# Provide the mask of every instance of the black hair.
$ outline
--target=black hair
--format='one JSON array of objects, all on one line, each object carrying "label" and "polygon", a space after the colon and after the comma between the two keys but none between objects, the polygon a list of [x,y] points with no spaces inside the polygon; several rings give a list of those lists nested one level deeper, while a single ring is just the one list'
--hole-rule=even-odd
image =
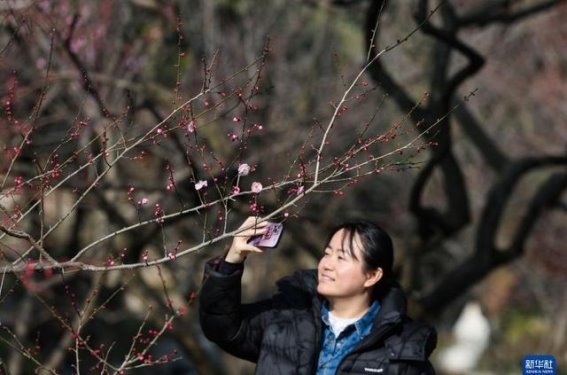
[{"label": "black hair", "polygon": [[[385,230],[375,223],[367,220],[358,220],[343,223],[333,228],[329,236],[327,243],[329,243],[332,237],[340,230],[344,230],[344,240],[350,245],[344,249],[349,255],[363,263],[363,270],[366,272],[379,268],[383,270],[383,277],[377,284],[374,289],[375,293],[380,294],[391,286],[393,279],[393,263],[394,259],[393,248],[393,244],[390,236]],[[361,243],[362,260],[358,259],[353,251],[353,247],[355,235],[359,236]]]}]

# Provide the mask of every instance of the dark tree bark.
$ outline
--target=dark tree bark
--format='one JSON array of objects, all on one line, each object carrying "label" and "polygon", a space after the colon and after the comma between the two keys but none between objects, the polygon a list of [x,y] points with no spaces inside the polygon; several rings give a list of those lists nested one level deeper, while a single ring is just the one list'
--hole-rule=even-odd
[{"label": "dark tree bark", "polygon": [[[431,151],[431,157],[422,169],[413,184],[409,206],[418,224],[422,242],[417,250],[412,253],[418,258],[411,263],[417,264],[426,251],[435,251],[442,241],[450,238],[470,224],[469,194],[460,164],[453,152],[453,136],[451,130],[456,120],[460,123],[471,142],[479,151],[486,162],[497,174],[486,200],[482,215],[477,225],[475,252],[454,269],[438,278],[437,286],[419,300],[426,314],[436,314],[495,269],[516,259],[522,255],[527,241],[535,224],[548,208],[558,204],[566,188],[565,173],[554,174],[542,185],[531,201],[508,249],[499,249],[496,245],[496,235],[503,219],[504,210],[513,195],[513,191],[522,177],[529,173],[547,168],[567,165],[567,159],[563,157],[544,156],[527,159],[514,160],[507,157],[485,133],[481,126],[468,109],[466,101],[458,99],[458,91],[465,81],[479,72],[484,63],[484,58],[472,47],[465,44],[457,35],[460,30],[467,27],[483,27],[499,22],[512,23],[534,14],[550,9],[562,1],[547,1],[519,10],[511,11],[508,1],[495,2],[486,1],[460,17],[451,2],[445,2],[438,10],[439,25],[434,25],[430,19],[429,0],[419,0],[415,18],[422,32],[433,40],[434,46],[430,61],[433,71],[430,79],[429,94],[430,99],[426,104],[418,105],[411,96],[392,76],[378,59],[369,70],[371,77],[393,98],[402,112],[409,113],[416,124],[423,120],[430,125],[441,118],[435,132],[425,134],[428,140],[437,144]],[[369,5],[366,16],[366,48],[370,50],[372,58],[380,49],[376,27],[380,16],[387,11],[387,0],[374,0]],[[424,193],[436,170],[442,174],[446,211],[425,202]],[[457,53],[466,58],[466,64],[454,73],[450,73],[451,62]]]}]

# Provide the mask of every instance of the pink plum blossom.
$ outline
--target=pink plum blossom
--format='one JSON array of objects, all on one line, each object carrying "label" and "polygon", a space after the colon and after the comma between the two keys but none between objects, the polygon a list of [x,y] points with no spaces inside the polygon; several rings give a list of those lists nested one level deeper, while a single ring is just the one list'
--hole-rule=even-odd
[{"label": "pink plum blossom", "polygon": [[244,163],[242,164],[240,164],[238,168],[238,175],[241,176],[247,176],[250,172],[250,167],[248,164]]},{"label": "pink plum blossom", "polygon": [[190,121],[188,125],[187,124],[187,129],[188,133],[193,133],[195,130],[195,126],[194,121]]},{"label": "pink plum blossom", "polygon": [[261,192],[263,188],[262,184],[260,182],[256,182],[256,181],[251,184],[251,190],[252,192],[257,194]]},{"label": "pink plum blossom", "polygon": [[138,205],[143,205],[147,204],[149,200],[148,199],[144,197],[143,199],[142,197],[142,199],[138,201]]}]

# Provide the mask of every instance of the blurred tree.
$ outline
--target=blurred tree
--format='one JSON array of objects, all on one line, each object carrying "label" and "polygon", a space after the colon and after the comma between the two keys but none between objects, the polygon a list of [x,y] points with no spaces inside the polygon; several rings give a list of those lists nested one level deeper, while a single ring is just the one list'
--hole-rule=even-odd
[{"label": "blurred tree", "polygon": [[[399,253],[397,268],[417,311],[431,320],[463,303],[464,295],[494,270],[522,257],[538,266],[548,286],[560,285],[566,275],[562,233],[565,222],[565,73],[565,1],[445,1],[434,10],[428,1],[397,2],[373,1],[177,1],[143,0],[118,1],[24,0],[2,2],[0,40],[0,134],[3,146],[0,161],[1,255],[3,274],[0,284],[0,357],[11,373],[72,373],[73,366],[105,374],[127,368],[136,373],[155,372],[149,365],[167,364],[163,371],[192,371],[206,374],[248,371],[245,364],[226,365],[199,332],[192,303],[199,286],[203,260],[223,250],[216,243],[228,237],[243,215],[275,213],[286,221],[286,237],[277,252],[250,262],[255,272],[246,276],[247,296],[268,292],[265,282],[298,267],[314,266],[329,227],[348,216],[365,216],[383,223],[394,235]],[[545,297],[548,317],[559,316],[564,304]],[[351,81],[373,57],[377,58],[349,92]],[[252,181],[261,181],[266,189],[259,195],[249,192]],[[565,338],[555,334],[554,354],[565,348]],[[251,166],[250,176],[238,174],[242,163]]]},{"label": "blurred tree", "polygon": [[[509,158],[484,131],[479,119],[472,114],[467,103],[461,100],[464,83],[480,71],[486,58],[459,35],[472,27],[486,27],[496,23],[513,23],[557,5],[562,1],[551,1],[515,6],[506,1],[495,4],[490,2],[457,8],[452,2],[442,3],[434,20],[430,16],[429,1],[423,0],[418,2],[414,17],[422,32],[434,41],[426,65],[432,67],[429,83],[429,101],[415,110],[416,99],[388,73],[380,61],[371,68],[372,77],[393,97],[403,113],[410,113],[415,124],[442,119],[442,124],[434,134],[425,134],[438,144],[427,163],[416,178],[410,197],[410,208],[417,221],[422,244],[416,254],[426,255],[428,249],[435,250],[440,242],[455,235],[470,223],[471,216],[468,190],[461,165],[454,151],[453,122],[459,123],[471,143],[496,175],[489,190],[478,221],[473,252],[460,265],[444,275],[435,288],[420,300],[425,311],[435,313],[441,310],[458,296],[487,275],[490,271],[523,255],[526,243],[537,221],[551,208],[560,209],[562,194],[567,186],[567,175],[564,168],[567,159],[562,151],[555,155],[549,148],[541,155]],[[499,231],[506,221],[505,210],[513,196],[513,192],[523,177],[531,173],[539,174],[541,182],[532,197],[526,202],[516,230],[508,234],[508,245],[499,245],[497,239]],[[371,51],[379,48],[378,31],[379,18],[386,9],[386,1],[377,0],[369,4],[366,27],[366,40]],[[441,176],[444,204],[426,204],[426,191],[437,170]],[[419,257],[413,264],[420,264]],[[439,267],[444,267],[441,259]]]}]

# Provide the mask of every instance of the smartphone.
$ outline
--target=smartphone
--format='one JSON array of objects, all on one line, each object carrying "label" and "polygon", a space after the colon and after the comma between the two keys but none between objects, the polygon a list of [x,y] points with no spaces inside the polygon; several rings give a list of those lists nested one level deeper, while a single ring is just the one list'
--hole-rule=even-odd
[{"label": "smartphone", "polygon": [[258,247],[273,248],[277,246],[281,238],[283,231],[283,224],[279,223],[272,222],[268,222],[266,228],[267,228],[266,232],[262,235],[252,237],[248,242],[248,243]]}]

